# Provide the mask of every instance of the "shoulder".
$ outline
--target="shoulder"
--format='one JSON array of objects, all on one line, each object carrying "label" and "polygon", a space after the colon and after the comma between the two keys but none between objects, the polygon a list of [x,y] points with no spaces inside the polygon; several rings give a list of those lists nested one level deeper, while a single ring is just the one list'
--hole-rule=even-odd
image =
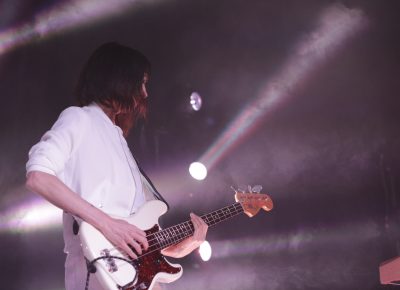
[{"label": "shoulder", "polygon": [[59,118],[70,119],[87,119],[88,117],[88,115],[84,108],[75,106],[72,106],[65,109],[60,113]]},{"label": "shoulder", "polygon": [[67,126],[71,125],[83,127],[90,123],[90,118],[87,112],[83,108],[75,106],[71,106],[63,110],[60,114],[55,124],[56,125],[63,126]]}]

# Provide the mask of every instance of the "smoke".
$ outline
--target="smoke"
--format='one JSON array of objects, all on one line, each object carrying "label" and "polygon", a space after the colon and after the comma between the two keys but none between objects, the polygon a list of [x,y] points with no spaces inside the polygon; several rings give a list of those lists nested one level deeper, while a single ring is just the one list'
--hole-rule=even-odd
[{"label": "smoke", "polygon": [[307,35],[306,35],[301,43],[296,49],[295,53],[296,57],[315,57],[316,54],[322,57],[330,56],[332,51],[337,50],[347,36],[353,34],[367,25],[367,20],[362,10],[358,9],[350,9],[339,3],[335,3],[330,6],[323,12],[318,20],[316,25],[318,29]]},{"label": "smoke", "polygon": [[[271,233],[257,238],[252,237],[214,242],[210,241],[213,253],[210,263],[194,264],[193,268],[186,267],[183,278],[173,285],[173,289],[225,289],[229,290],[244,289],[261,289],[276,290],[299,289],[358,289],[359,279],[371,277],[377,269],[366,270],[365,264],[376,255],[375,241],[380,235],[378,224],[371,220],[362,220],[357,222],[342,224],[329,228],[319,227],[299,229],[293,232],[278,234]],[[368,249],[368,255],[364,252]]]}]

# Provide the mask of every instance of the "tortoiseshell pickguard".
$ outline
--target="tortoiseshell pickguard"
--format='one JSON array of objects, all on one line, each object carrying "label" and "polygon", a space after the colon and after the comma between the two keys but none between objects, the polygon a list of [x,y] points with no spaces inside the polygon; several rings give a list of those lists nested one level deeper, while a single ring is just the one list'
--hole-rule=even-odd
[{"label": "tortoiseshell pickguard", "polygon": [[[174,274],[179,273],[183,269],[180,267],[174,267],[169,264],[165,259],[165,257],[161,253],[159,249],[138,259],[135,264],[137,268],[138,274],[138,278],[136,284],[121,288],[125,290],[130,290],[149,289],[151,283],[154,278],[158,273],[162,272],[170,274]],[[160,226],[156,225],[150,229],[145,231],[147,236],[148,235],[159,231],[159,227]]]}]

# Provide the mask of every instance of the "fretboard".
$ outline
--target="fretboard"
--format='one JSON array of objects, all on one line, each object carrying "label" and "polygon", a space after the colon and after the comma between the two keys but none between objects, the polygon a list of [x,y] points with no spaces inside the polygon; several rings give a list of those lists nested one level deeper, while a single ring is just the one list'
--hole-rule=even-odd
[{"label": "fretboard", "polygon": [[[186,238],[193,235],[194,231],[194,227],[192,222],[189,220],[167,228],[161,231],[151,234],[147,237],[149,241],[149,250],[153,251],[163,249],[172,245],[176,244],[180,242]],[[206,214],[201,217],[209,227],[213,226],[221,222],[231,218],[243,212],[243,208],[239,202],[233,204]]]}]

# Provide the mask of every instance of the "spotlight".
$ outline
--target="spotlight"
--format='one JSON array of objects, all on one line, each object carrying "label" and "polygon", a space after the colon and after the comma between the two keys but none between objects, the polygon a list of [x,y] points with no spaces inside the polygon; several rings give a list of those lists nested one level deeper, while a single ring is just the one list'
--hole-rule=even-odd
[{"label": "spotlight", "polygon": [[209,261],[211,257],[212,253],[211,245],[210,245],[208,241],[205,241],[200,245],[199,250],[200,257],[201,257],[203,261]]},{"label": "spotlight", "polygon": [[190,97],[190,104],[193,110],[195,111],[199,111],[201,109],[202,103],[202,99],[200,95],[196,92],[192,92],[191,96]]},{"label": "spotlight", "polygon": [[189,170],[190,175],[194,178],[194,179],[201,180],[205,179],[207,175],[207,169],[202,163],[198,162],[194,162],[190,165]]}]

